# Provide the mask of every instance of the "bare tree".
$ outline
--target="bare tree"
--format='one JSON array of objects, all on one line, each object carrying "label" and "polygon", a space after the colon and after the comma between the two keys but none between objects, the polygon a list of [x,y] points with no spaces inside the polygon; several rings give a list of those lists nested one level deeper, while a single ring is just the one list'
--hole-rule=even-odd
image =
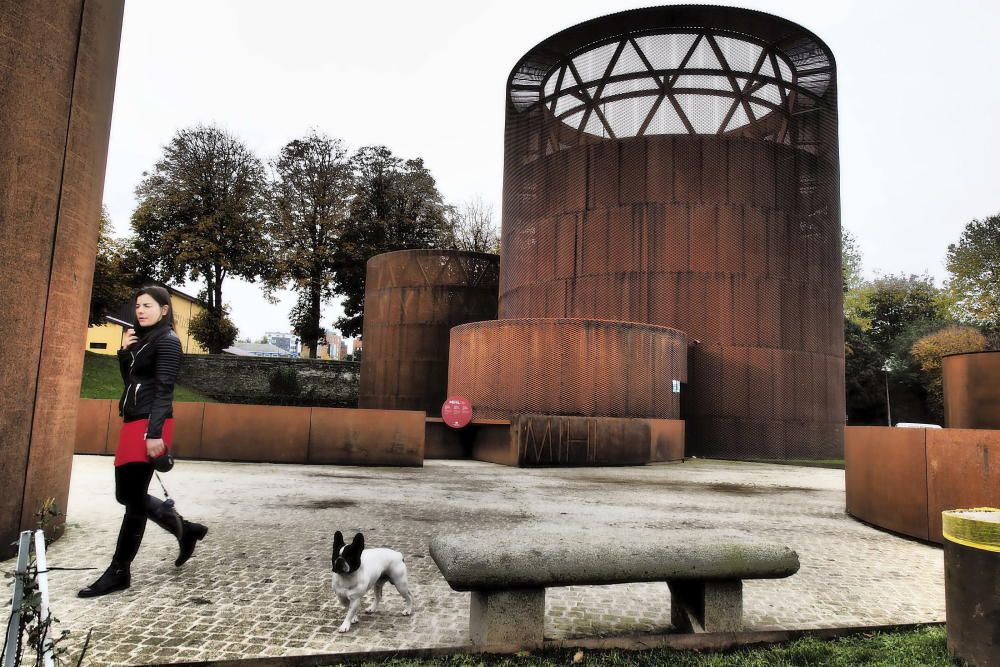
[{"label": "bare tree", "polygon": [[449,245],[455,249],[482,253],[499,254],[500,238],[498,225],[494,217],[493,207],[485,202],[482,197],[478,196],[452,209],[450,222],[451,226],[451,237]]}]

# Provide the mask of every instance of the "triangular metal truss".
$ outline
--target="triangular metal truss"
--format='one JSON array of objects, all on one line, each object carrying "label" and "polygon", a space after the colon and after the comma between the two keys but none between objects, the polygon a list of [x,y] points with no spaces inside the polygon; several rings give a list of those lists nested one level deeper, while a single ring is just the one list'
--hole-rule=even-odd
[{"label": "triangular metal truss", "polygon": [[[536,100],[563,123],[582,133],[612,138],[658,134],[717,134],[744,133],[785,143],[789,116],[800,106],[813,107],[824,92],[815,85],[805,85],[803,70],[790,62],[784,50],[772,45],[706,30],[635,35],[626,35],[555,62],[547,72],[536,79]],[[819,61],[807,71],[810,84],[828,78],[831,69]],[[517,92],[523,95],[529,87],[515,85]]]}]

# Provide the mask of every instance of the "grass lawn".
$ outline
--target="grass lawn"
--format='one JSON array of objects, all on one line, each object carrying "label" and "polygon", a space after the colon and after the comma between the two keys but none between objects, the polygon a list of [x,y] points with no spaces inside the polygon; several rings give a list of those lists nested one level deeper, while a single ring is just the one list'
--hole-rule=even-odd
[{"label": "grass lawn", "polygon": [[[123,385],[116,356],[104,355],[86,351],[85,356],[81,394],[81,398],[100,399],[117,399],[121,396]],[[213,399],[185,386],[175,384],[174,400],[180,402],[215,402]]]},{"label": "grass lawn", "polygon": [[575,664],[600,666],[651,665],[670,667],[782,667],[816,666],[851,667],[860,665],[890,667],[952,667],[957,664],[948,657],[944,626],[931,626],[909,631],[858,635],[831,640],[806,637],[787,644],[760,648],[749,648],[717,653],[660,649],[639,652],[617,651],[595,652],[570,650],[517,656],[477,656],[464,655],[438,659],[394,659],[382,662],[362,662],[363,665],[388,665],[394,667],[419,667],[443,665],[454,667],[469,667],[481,665],[518,667],[530,665],[561,666]]}]

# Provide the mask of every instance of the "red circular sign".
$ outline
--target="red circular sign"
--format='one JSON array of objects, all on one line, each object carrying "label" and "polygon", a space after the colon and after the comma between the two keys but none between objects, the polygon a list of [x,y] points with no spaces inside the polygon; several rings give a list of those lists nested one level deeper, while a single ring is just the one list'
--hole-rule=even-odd
[{"label": "red circular sign", "polygon": [[469,400],[461,396],[451,396],[443,403],[441,411],[443,420],[447,425],[453,428],[462,428],[469,424],[472,418],[472,406]]}]

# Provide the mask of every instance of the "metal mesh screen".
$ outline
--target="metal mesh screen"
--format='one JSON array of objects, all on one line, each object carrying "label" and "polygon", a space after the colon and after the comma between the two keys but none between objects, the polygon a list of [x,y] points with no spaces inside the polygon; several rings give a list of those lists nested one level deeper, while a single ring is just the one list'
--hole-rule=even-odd
[{"label": "metal mesh screen", "polygon": [[448,390],[449,395],[463,395],[471,401],[477,419],[508,419],[518,412],[570,416],[678,419],[680,414],[680,387],[675,393],[673,382],[685,383],[687,379],[687,338],[683,332],[663,327],[631,323],[568,319],[507,319],[466,324],[452,330]]},{"label": "metal mesh screen", "polygon": [[495,319],[497,314],[498,270],[499,258],[495,255],[456,251],[428,250],[410,250],[382,254],[371,258],[367,264],[362,359],[359,408],[423,410],[430,416],[439,416],[447,392],[449,335],[451,327],[468,322]]},{"label": "metal mesh screen", "polygon": [[699,342],[691,347],[689,385],[685,399],[688,453],[728,457],[841,457],[845,413],[835,68],[831,52],[818,38],[795,24],[760,12],[714,7],[674,6],[623,12],[574,26],[537,45],[513,70],[508,87],[499,318],[589,318],[647,323],[680,329]]}]

